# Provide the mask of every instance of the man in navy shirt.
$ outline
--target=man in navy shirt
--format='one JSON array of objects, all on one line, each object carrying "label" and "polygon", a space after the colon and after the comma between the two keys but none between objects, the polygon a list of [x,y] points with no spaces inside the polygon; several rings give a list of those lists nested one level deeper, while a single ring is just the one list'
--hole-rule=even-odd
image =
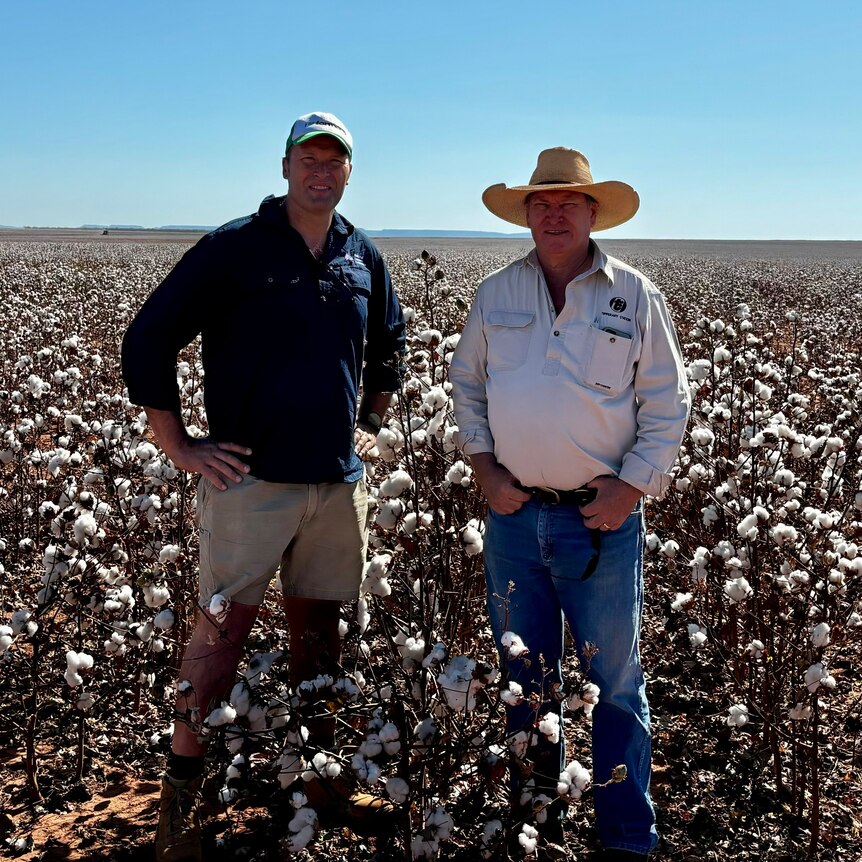
[{"label": "man in navy shirt", "polygon": [[[189,250],[144,304],[125,335],[122,352],[123,372],[131,400],[144,406],[157,441],[178,468],[199,474],[198,517],[200,528],[200,613],[181,666],[180,679],[192,683],[178,699],[172,751],[163,785],[157,856],[163,862],[202,858],[197,807],[203,775],[205,747],[188,721],[191,706],[201,709],[201,720],[231,689],[243,648],[272,575],[279,569],[290,639],[290,683],[335,670],[340,656],[339,604],[358,595],[366,549],[367,505],[361,458],[372,446],[393,392],[399,387],[405,323],[383,259],[369,239],[335,211],[352,172],[352,137],[342,122],[330,113],[312,113],[299,118],[291,129],[282,166],[289,190],[283,198],[265,198],[256,214],[220,226]],[[209,437],[191,437],[182,421],[176,377],[176,354],[200,333]],[[318,747],[332,745],[332,722],[310,725]]]}]

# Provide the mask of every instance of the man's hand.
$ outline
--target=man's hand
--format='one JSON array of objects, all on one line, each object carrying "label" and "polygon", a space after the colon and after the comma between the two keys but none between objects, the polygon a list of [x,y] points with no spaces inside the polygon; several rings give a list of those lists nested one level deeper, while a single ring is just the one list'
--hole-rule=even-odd
[{"label": "man's hand", "polygon": [[354,445],[355,451],[359,458],[364,461],[369,459],[371,451],[376,446],[376,435],[356,427],[354,433]]},{"label": "man's hand", "polygon": [[251,448],[230,442],[219,442],[206,438],[193,438],[189,436],[178,411],[174,411],[145,407],[149,423],[158,442],[165,453],[179,469],[201,474],[217,489],[223,491],[227,489],[224,478],[239,484],[242,480],[242,474],[248,473],[250,468],[245,462],[232,453],[247,456],[251,455]]},{"label": "man's hand", "polygon": [[231,442],[218,442],[208,438],[192,438],[187,436],[170,447],[164,446],[165,452],[179,469],[201,474],[217,489],[223,491],[227,489],[224,479],[238,483],[242,482],[242,475],[249,472],[249,466],[232,452],[246,456],[251,455],[251,449]]},{"label": "man's hand", "polygon": [[517,487],[515,477],[504,467],[497,462],[493,454],[489,452],[473,454],[470,458],[477,481],[484,493],[491,509],[500,514],[504,515],[511,514],[519,510],[530,498],[530,494]]},{"label": "man's hand", "polygon": [[606,531],[619,529],[631,513],[636,503],[642,496],[642,492],[620,479],[612,476],[599,476],[587,483],[587,487],[595,488],[598,493],[594,501],[580,508],[585,524],[588,528]]}]

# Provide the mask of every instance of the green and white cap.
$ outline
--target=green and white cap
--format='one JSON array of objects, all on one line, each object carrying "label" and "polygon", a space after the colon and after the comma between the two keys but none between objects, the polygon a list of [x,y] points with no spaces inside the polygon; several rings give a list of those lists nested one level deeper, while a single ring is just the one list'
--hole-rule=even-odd
[{"label": "green and white cap", "polygon": [[352,136],[342,121],[332,114],[323,112],[314,112],[299,117],[293,124],[286,143],[285,156],[289,153],[291,147],[296,144],[300,144],[318,135],[327,135],[336,139],[346,149],[348,156],[352,158],[353,142]]}]

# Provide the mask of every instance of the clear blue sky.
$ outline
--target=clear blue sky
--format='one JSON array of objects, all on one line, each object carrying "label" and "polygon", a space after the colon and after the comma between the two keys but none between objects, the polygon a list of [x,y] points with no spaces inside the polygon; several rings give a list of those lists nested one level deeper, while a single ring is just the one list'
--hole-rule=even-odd
[{"label": "clear blue sky", "polygon": [[147,0],[2,0],[0,24],[0,225],[77,226],[84,223],[217,224],[254,210],[266,194],[284,192],[280,163],[285,136],[295,116],[316,109],[337,113],[355,137],[354,173],[340,210],[364,228],[419,228],[517,231],[483,209],[480,192],[491,183],[524,184],[543,147],[566,144],[589,156],[595,179],[625,179],[641,193],[641,210],[632,221],[604,235],[620,238],[862,239],[862,49],[862,4],[849,0],[829,2],[647,2],[481,2],[339,2]]}]

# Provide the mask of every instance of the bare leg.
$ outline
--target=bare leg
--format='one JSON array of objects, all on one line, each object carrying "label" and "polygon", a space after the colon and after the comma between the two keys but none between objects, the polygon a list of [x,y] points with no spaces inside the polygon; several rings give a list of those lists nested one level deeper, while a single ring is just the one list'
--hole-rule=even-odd
[{"label": "bare leg", "polygon": [[[178,713],[184,714],[190,705],[197,705],[201,711],[201,718],[205,718],[211,703],[215,700],[228,695],[233,683],[244,645],[256,618],[258,606],[232,602],[225,621],[220,624],[204,611],[199,612],[194,631],[185,651],[178,679],[191,681],[195,693],[189,697],[178,695],[176,706]],[[172,749],[175,754],[191,757],[204,757],[207,745],[198,743],[197,734],[184,722],[176,721],[172,741]]]},{"label": "bare leg", "polygon": [[[291,659],[289,669],[289,681],[294,688],[304,680],[313,678],[319,674],[334,672],[341,659],[341,639],[338,631],[341,601],[312,599],[287,596],[283,598],[289,631],[289,639]],[[335,731],[335,718],[318,718],[307,722],[313,741],[322,748],[331,748],[334,743]]]}]

